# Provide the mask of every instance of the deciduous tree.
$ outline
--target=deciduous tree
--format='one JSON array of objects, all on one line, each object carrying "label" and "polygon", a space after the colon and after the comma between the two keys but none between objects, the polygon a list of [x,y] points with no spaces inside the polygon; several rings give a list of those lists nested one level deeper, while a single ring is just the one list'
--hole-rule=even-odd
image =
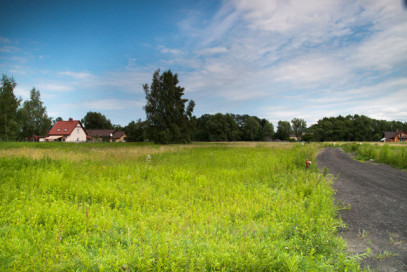
[{"label": "deciduous tree", "polygon": [[188,100],[181,97],[184,95],[184,88],[178,85],[179,82],[177,74],[174,74],[169,70],[160,75],[160,70],[157,70],[153,75],[153,77],[151,85],[146,84],[142,85],[146,95],[147,102],[144,108],[146,113],[148,132],[148,137],[156,143],[166,144],[173,143],[185,143],[190,142],[190,123],[195,104],[193,100],[190,101],[186,107]]},{"label": "deciduous tree", "polygon": [[110,120],[106,118],[106,116],[99,112],[93,112],[89,111],[81,121],[82,125],[87,129],[113,129],[113,126]]},{"label": "deciduous tree", "polygon": [[40,95],[40,91],[34,88],[30,91],[30,100],[24,101],[22,108],[18,110],[18,115],[21,125],[20,129],[21,137],[25,137],[37,135],[44,136],[47,134],[51,123],[51,118],[48,117],[46,110],[46,108],[41,100]]},{"label": "deciduous tree", "polygon": [[147,139],[146,138],[146,122],[141,121],[139,118],[137,122],[133,121],[132,121],[123,129],[126,133],[127,137],[126,136],[126,141],[131,142],[142,142]]},{"label": "deciduous tree", "polygon": [[301,139],[302,136],[305,132],[307,128],[306,121],[303,119],[295,118],[291,120],[292,128],[292,129],[294,133],[297,138],[297,139]]},{"label": "deciduous tree", "polygon": [[17,110],[22,100],[14,95],[14,90],[17,85],[13,77],[9,77],[3,74],[2,77],[0,91],[0,140],[5,140],[5,141],[17,139],[16,138],[18,130],[17,114]]},{"label": "deciduous tree", "polygon": [[275,135],[276,138],[282,140],[288,140],[291,132],[291,127],[289,122],[287,121],[279,121],[278,124],[277,131]]}]

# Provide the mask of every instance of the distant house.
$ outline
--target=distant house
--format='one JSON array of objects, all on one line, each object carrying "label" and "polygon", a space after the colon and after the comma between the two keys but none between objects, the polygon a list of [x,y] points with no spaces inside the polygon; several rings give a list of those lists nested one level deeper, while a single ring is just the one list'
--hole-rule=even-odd
[{"label": "distant house", "polygon": [[300,140],[299,137],[296,136],[295,133],[290,133],[289,138],[296,141]]},{"label": "distant house", "polygon": [[34,136],[26,137],[25,139],[26,141],[33,142],[44,142],[45,137],[44,136],[32,135]]},{"label": "distant house", "polygon": [[407,137],[407,133],[405,131],[401,130],[398,130],[394,132],[384,132],[383,135],[383,139],[381,139],[385,142],[406,142]]},{"label": "distant house", "polygon": [[66,142],[85,142],[89,137],[79,120],[74,120],[71,118],[67,121],[58,121],[50,131],[48,137],[45,138],[45,141],[51,142],[55,141]]},{"label": "distant house", "polygon": [[97,142],[103,141],[114,142],[123,142],[127,136],[124,131],[108,130],[87,130],[88,135],[92,137],[92,141]]}]

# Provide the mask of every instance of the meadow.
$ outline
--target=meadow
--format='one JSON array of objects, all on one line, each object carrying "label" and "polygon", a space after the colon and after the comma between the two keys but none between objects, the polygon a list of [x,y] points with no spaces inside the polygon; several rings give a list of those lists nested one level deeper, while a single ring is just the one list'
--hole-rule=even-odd
[{"label": "meadow", "polygon": [[407,169],[407,145],[403,143],[394,143],[390,144],[386,143],[380,145],[376,144],[362,143],[350,143],[340,146],[347,152],[353,153],[356,155],[356,159],[361,160],[371,160],[377,162],[388,164],[395,167],[402,169]]},{"label": "meadow", "polygon": [[0,271],[360,271],[358,263],[346,253],[344,241],[337,235],[337,229],[344,226],[338,217],[333,195],[332,178],[319,172],[315,164],[305,170],[305,158],[314,160],[321,147],[315,144],[219,143],[163,146],[144,144],[0,143]]}]

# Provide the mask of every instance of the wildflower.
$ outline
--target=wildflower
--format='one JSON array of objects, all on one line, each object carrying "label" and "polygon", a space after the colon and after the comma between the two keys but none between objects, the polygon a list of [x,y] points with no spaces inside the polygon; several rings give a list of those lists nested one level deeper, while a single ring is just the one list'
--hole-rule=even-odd
[{"label": "wildflower", "polygon": [[149,153],[146,157],[146,161],[149,163],[153,162],[151,161],[151,157]]}]

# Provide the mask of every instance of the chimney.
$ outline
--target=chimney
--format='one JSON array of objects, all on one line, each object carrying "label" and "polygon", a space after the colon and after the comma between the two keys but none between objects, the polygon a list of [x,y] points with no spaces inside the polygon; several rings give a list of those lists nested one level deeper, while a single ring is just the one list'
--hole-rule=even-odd
[{"label": "chimney", "polygon": [[71,118],[69,118],[69,121],[73,121],[73,119]]}]

